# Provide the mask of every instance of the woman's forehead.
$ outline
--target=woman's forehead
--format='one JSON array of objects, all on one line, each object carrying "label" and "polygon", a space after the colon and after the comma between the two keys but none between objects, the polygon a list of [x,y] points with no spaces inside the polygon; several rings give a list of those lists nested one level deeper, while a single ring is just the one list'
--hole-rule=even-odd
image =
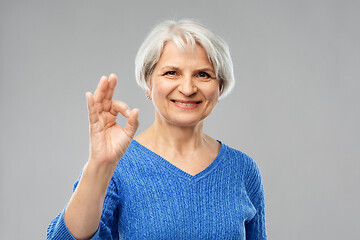
[{"label": "woman's forehead", "polygon": [[161,55],[157,64],[163,65],[167,65],[177,67],[179,67],[175,65],[191,64],[202,65],[203,68],[213,68],[213,67],[204,48],[199,44],[194,46],[188,43],[184,49],[178,47],[173,41],[170,41],[165,44]]}]

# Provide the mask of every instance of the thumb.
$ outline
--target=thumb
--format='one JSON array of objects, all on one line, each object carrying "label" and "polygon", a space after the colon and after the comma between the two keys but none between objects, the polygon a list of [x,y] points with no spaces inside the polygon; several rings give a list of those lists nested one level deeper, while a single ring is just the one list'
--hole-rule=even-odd
[{"label": "thumb", "polygon": [[138,129],[139,123],[138,119],[139,111],[138,109],[134,109],[130,111],[128,120],[125,127],[124,128],[125,133],[130,137],[133,138],[135,134],[137,129]]}]

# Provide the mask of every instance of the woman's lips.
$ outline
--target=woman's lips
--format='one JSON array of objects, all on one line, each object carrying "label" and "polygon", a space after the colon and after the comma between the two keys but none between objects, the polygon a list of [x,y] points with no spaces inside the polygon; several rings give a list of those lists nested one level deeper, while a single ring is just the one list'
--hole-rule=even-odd
[{"label": "woman's lips", "polygon": [[189,101],[174,99],[171,100],[175,105],[176,106],[183,109],[194,109],[198,107],[201,102],[202,101]]}]

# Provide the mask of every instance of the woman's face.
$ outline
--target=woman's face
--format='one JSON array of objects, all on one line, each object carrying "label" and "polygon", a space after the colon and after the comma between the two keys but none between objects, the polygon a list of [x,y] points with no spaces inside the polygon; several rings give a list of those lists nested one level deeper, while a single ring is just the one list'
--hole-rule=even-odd
[{"label": "woman's face", "polygon": [[180,50],[173,41],[165,43],[162,54],[153,71],[150,82],[151,97],[156,111],[156,117],[169,123],[180,126],[195,126],[209,115],[218,101],[220,92],[218,80],[216,78],[213,66],[209,60],[205,51],[201,45],[197,45],[194,49],[191,45],[188,45],[185,51]]}]

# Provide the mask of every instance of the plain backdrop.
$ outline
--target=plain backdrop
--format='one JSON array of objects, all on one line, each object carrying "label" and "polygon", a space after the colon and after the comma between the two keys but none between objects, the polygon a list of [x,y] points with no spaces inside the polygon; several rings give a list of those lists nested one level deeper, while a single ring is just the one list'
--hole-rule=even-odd
[{"label": "plain backdrop", "polygon": [[360,1],[340,0],[291,0],[185,1],[96,1],[92,0],[72,1],[1,1],[0,5],[0,160],[0,239],[44,239],[48,224],[64,208],[72,193],[72,187],[88,157],[88,124],[85,91],[94,91],[101,76],[116,73],[120,79],[114,97],[140,109],[140,132],[150,126],[154,117],[154,110],[150,101],[146,100],[144,91],[137,87],[134,76],[134,57],[140,45],[150,30],[162,20],[189,18],[200,21],[225,39],[229,44],[234,64],[236,86],[231,95],[221,101],[205,122],[205,133],[250,155],[257,163],[262,173],[266,197],[268,239],[282,240],[295,239],[356,239],[359,230],[360,136],[360,72],[360,10]]}]

